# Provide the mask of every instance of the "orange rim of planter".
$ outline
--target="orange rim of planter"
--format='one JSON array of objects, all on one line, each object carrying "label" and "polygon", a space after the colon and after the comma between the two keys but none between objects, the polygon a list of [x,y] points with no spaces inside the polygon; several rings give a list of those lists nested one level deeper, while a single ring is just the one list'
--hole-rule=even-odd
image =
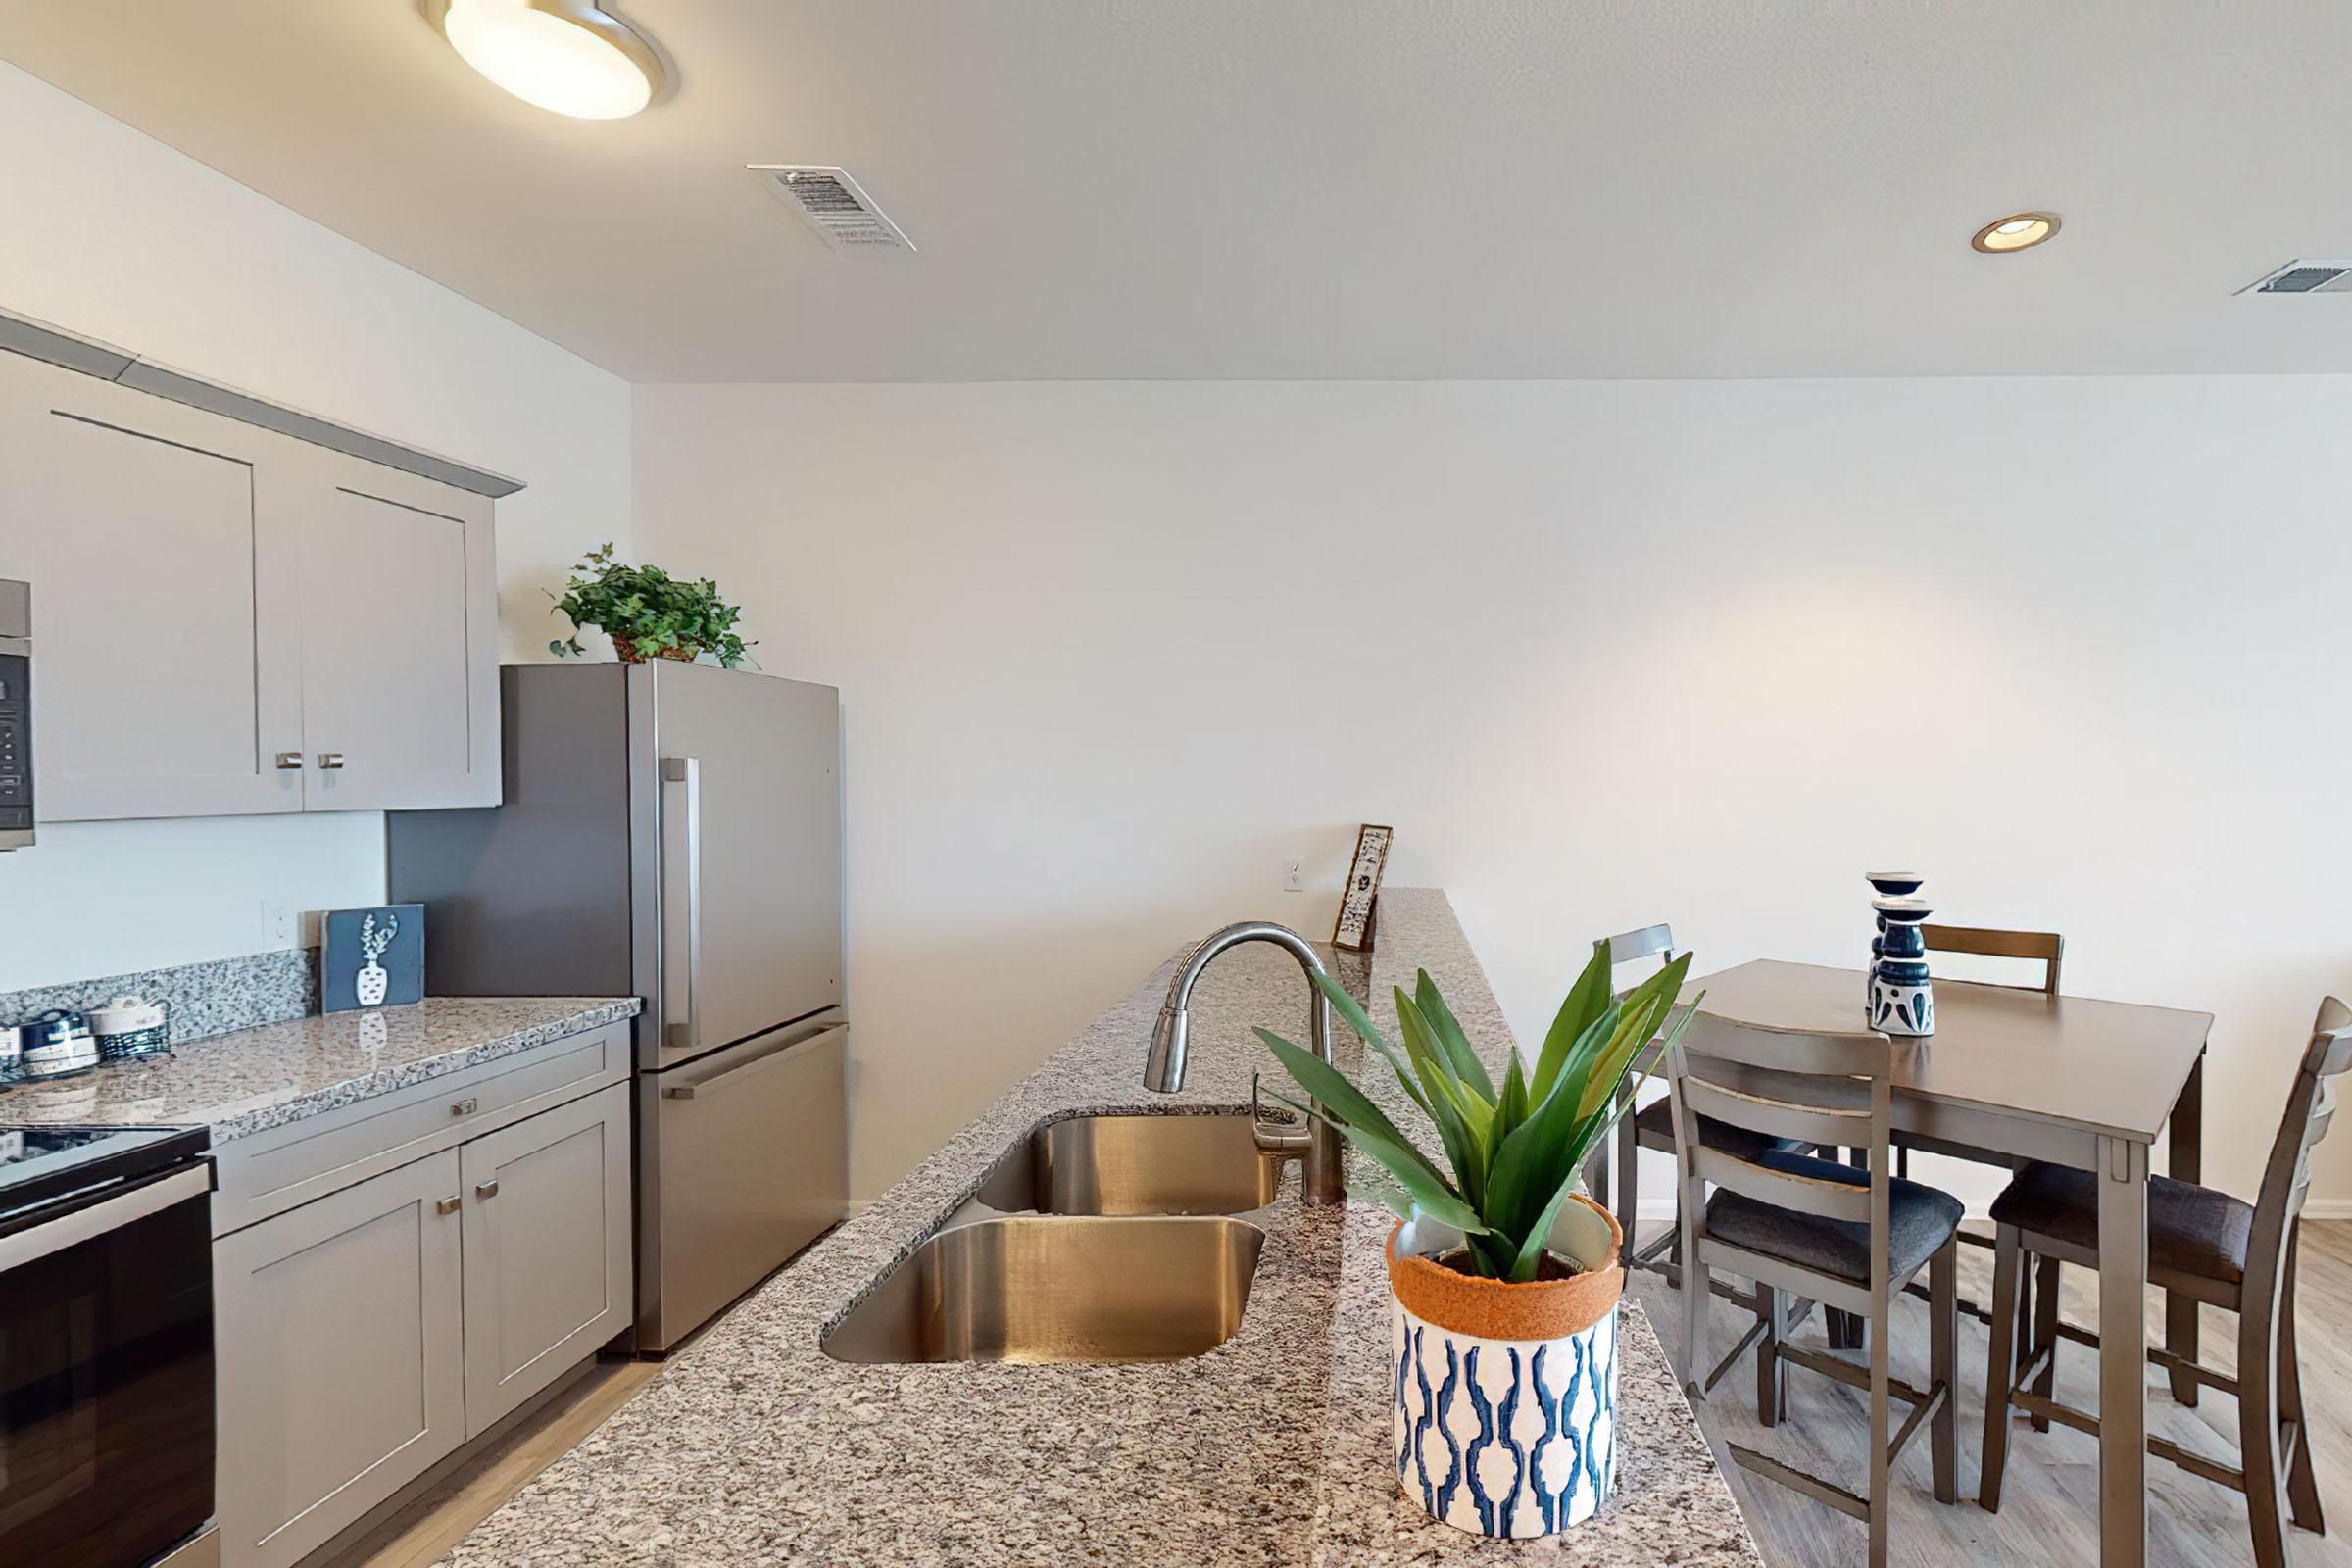
[{"label": "orange rim of planter", "polygon": [[1621,1226],[1607,1210],[1579,1194],[1571,1196],[1605,1221],[1612,1243],[1609,1265],[1561,1280],[1514,1283],[1461,1274],[1420,1254],[1397,1255],[1395,1245],[1403,1223],[1393,1227],[1386,1247],[1391,1287],[1398,1302],[1416,1317],[1445,1330],[1483,1339],[1514,1341],[1552,1341],[1584,1332],[1609,1313],[1622,1297],[1626,1275],[1620,1263],[1625,1243]]}]

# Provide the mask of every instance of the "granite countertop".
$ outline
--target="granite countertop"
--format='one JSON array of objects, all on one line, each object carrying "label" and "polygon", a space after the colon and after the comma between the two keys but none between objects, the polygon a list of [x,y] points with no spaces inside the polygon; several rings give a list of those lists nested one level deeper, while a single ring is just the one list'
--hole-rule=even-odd
[{"label": "granite countertop", "polygon": [[[1193,996],[1191,1076],[1185,1093],[1158,1097],[1140,1088],[1146,1043],[1175,960],[1161,968],[920,1166],[672,1358],[645,1391],[478,1527],[444,1560],[454,1568],[957,1564],[959,1568],[1112,1563],[1131,1568],[1313,1564],[1351,1568],[1514,1558],[1567,1564],[1756,1565],[1760,1559],[1640,1305],[1623,1305],[1617,1497],[1591,1522],[1544,1541],[1502,1545],[1435,1523],[1397,1495],[1389,1443],[1390,1308],[1382,1250],[1390,1218],[1369,1202],[1309,1211],[1298,1202],[1296,1165],[1274,1209],[1243,1325],[1234,1339],[1196,1359],[1112,1365],[844,1364],[824,1355],[819,1338],[973,1192],[997,1156],[1040,1124],[1088,1111],[1200,1112],[1247,1107],[1251,1069],[1267,1063],[1248,1026],[1304,1031],[1307,993],[1291,958],[1260,944],[1219,957]],[[1382,994],[1423,965],[1439,980],[1472,1038],[1498,1057],[1510,1035],[1443,892],[1393,888],[1382,895],[1378,956],[1326,958],[1351,989]]]},{"label": "granite countertop", "polygon": [[170,1055],[108,1061],[89,1073],[45,1083],[24,1083],[0,1093],[0,1124],[208,1125],[216,1145],[510,1054],[638,1013],[636,998],[428,998],[414,1004],[304,1017],[182,1043]]}]

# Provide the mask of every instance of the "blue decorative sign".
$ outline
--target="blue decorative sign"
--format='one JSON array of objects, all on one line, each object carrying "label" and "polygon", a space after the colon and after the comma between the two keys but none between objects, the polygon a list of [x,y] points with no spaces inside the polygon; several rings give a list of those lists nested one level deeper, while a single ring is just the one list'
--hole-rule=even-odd
[{"label": "blue decorative sign", "polygon": [[364,909],[326,911],[323,917],[320,968],[321,1011],[330,1012],[418,1002],[423,994],[423,906],[411,904]]}]

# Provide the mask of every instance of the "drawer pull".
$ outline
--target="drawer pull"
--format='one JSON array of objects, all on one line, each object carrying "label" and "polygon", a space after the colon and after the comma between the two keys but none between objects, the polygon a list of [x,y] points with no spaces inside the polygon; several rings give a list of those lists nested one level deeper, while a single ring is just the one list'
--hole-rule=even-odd
[{"label": "drawer pull", "polygon": [[444,1216],[457,1213],[462,1205],[461,1197],[452,1196],[438,1200],[435,1206],[437,1213]]},{"label": "drawer pull", "polygon": [[303,754],[296,752],[280,752],[275,755],[275,765],[278,770],[301,770],[305,766]]},{"label": "drawer pull", "polygon": [[451,1110],[453,1115],[462,1117],[474,1114],[479,1106],[476,1097],[467,1097],[452,1103]]},{"label": "drawer pull", "polygon": [[322,752],[318,758],[318,766],[324,770],[341,770],[345,765],[344,754],[340,752]]},{"label": "drawer pull", "polygon": [[496,1178],[489,1181],[477,1184],[474,1190],[477,1198],[483,1200],[494,1198],[498,1194],[500,1184]]}]

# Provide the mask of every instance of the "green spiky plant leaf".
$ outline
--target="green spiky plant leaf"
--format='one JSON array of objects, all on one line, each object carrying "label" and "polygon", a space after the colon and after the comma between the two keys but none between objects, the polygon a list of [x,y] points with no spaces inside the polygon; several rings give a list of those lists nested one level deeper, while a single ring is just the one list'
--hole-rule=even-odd
[{"label": "green spiky plant leaf", "polygon": [[[1512,1053],[1498,1087],[1427,971],[1420,971],[1413,992],[1393,991],[1402,1053],[1334,978],[1318,973],[1314,981],[1338,1012],[1387,1063],[1406,1096],[1430,1121],[1444,1154],[1444,1165],[1429,1156],[1344,1073],[1269,1030],[1255,1031],[1312,1103],[1277,1099],[1327,1122],[1387,1175],[1367,1194],[1399,1215],[1422,1214],[1464,1232],[1472,1273],[1522,1283],[1536,1278],[1552,1226],[1576,1187],[1583,1165],[1630,1107],[1634,1096],[1616,1093],[1638,1071],[1646,1080],[1690,1021],[1672,1015],[1691,959],[1687,953],[1621,996],[1612,993],[1609,957],[1603,943],[1568,993],[1532,1066]],[[1654,1040],[1662,1047],[1640,1070],[1635,1065]]]}]

